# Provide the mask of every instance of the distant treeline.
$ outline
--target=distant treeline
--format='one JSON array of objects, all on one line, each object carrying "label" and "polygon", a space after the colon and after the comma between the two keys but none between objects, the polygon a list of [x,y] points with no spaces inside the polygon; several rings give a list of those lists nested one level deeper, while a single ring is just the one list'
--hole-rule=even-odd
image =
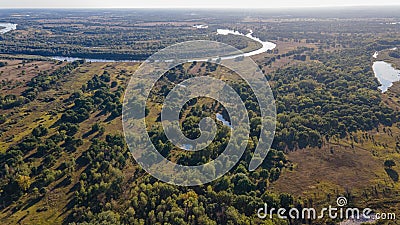
[{"label": "distant treeline", "polygon": [[[70,45],[66,46],[54,45],[42,45],[42,43],[37,45],[33,44],[27,44],[19,43],[19,44],[7,42],[0,42],[0,51],[4,54],[14,54],[35,55],[48,57],[57,56],[82,58],[99,59],[118,60],[144,60],[157,51],[167,46],[168,45],[150,46],[139,48],[121,48],[118,44],[110,45],[109,47],[100,49],[96,48],[87,48],[80,45]],[[248,38],[234,35],[228,35],[224,36],[218,35],[220,36],[213,36],[209,37],[210,40],[222,42],[234,46],[234,47],[242,50],[247,48],[251,42],[254,49],[261,48],[260,44]]]},{"label": "distant treeline", "polygon": [[57,56],[68,57],[84,58],[97,59],[123,60],[144,60],[150,56],[151,54],[140,53],[136,54],[128,53],[124,53],[102,52],[82,52],[78,50],[76,51],[71,51],[67,52],[62,50],[60,51],[55,51],[52,49],[28,49],[24,50],[20,49],[0,50],[6,54],[14,54],[35,55],[49,57]]}]

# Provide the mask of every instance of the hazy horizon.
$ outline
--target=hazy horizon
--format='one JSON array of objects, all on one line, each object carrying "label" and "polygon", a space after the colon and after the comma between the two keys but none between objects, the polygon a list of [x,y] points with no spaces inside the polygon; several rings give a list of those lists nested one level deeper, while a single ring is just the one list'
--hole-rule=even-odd
[{"label": "hazy horizon", "polygon": [[339,7],[362,6],[400,6],[400,2],[397,0],[383,0],[379,2],[370,0],[355,0],[351,1],[341,0],[337,1],[327,0],[305,0],[300,2],[292,0],[284,0],[273,2],[268,2],[260,0],[256,0],[238,1],[234,2],[226,0],[218,1],[211,0],[195,1],[171,0],[167,1],[159,0],[137,1],[121,0],[109,1],[101,1],[89,0],[85,1],[75,0],[57,2],[50,0],[33,1],[27,0],[17,0],[13,1],[0,2],[0,8],[80,8],[168,8],[174,9],[179,8],[194,8],[205,9],[209,8],[222,9],[263,9],[286,8],[302,8],[325,7]]}]

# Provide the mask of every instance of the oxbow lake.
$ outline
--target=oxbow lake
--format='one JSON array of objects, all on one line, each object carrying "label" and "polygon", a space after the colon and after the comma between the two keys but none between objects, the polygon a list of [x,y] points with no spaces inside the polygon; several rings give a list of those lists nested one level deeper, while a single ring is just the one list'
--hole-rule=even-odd
[{"label": "oxbow lake", "polygon": [[383,94],[385,92],[389,89],[388,88],[392,86],[394,81],[395,82],[400,81],[400,70],[395,69],[391,64],[383,61],[377,61],[373,63],[373,70],[375,74],[375,75],[381,84],[382,86],[379,87]]}]

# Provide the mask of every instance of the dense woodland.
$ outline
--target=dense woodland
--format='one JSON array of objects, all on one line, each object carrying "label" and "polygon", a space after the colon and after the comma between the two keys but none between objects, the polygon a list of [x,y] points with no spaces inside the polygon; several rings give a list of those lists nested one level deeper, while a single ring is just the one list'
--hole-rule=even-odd
[{"label": "dense woodland", "polygon": [[[150,15],[155,12],[140,11],[135,13],[129,12],[123,17],[119,16],[120,12],[106,12],[102,11],[92,12],[91,16],[87,17],[85,12],[77,11],[72,12],[69,16],[65,16],[66,12],[56,10],[51,14],[36,12],[28,20],[17,18],[12,22],[19,24],[17,31],[0,36],[0,53],[51,56],[56,56],[115,60],[143,60],[159,50],[173,44],[191,40],[211,40],[223,42],[247,51],[259,47],[256,42],[244,37],[238,37],[219,35],[215,34],[215,27],[211,28],[198,29],[193,27],[199,19],[197,17],[190,19],[182,15],[177,15],[183,19],[179,22],[173,21],[177,17],[169,12],[160,12],[155,15]],[[9,11],[0,11],[1,16],[10,16]],[[253,45],[249,49],[245,49],[249,44]],[[147,18],[146,22],[142,21],[143,17]],[[156,18],[163,19],[160,23]],[[154,21],[149,18],[155,17]]]},{"label": "dense woodland", "polygon": [[[283,170],[290,171],[296,169],[286,156],[288,152],[314,148],[323,148],[331,142],[351,137],[358,132],[368,132],[383,127],[399,126],[400,112],[384,103],[371,67],[371,52],[399,45],[399,30],[375,25],[377,21],[365,19],[352,21],[323,19],[311,22],[304,19],[296,22],[284,20],[284,25],[266,21],[229,24],[225,21],[239,21],[237,16],[226,15],[213,21],[238,30],[255,29],[255,35],[264,39],[306,44],[287,51],[274,50],[256,61],[267,76],[276,99],[277,111],[277,128],[272,148],[260,168],[252,172],[247,169],[259,137],[260,115],[254,95],[244,81],[233,79],[227,80],[242,98],[248,111],[251,124],[249,144],[239,164],[223,177],[208,184],[192,187],[179,187],[159,182],[139,167],[133,159],[126,145],[122,130],[115,129],[114,124],[120,124],[124,91],[131,73],[110,63],[92,73],[74,90],[65,84],[68,79],[80,79],[94,64],[81,60],[68,63],[52,71],[41,71],[27,81],[23,92],[4,95],[0,92],[0,143],[11,143],[0,155],[0,209],[4,215],[14,215],[29,210],[26,216],[21,216],[21,221],[33,214],[47,216],[52,206],[47,202],[51,193],[58,189],[72,194],[60,212],[63,224],[303,224],[334,224],[339,221],[322,220],[314,221],[295,221],[275,218],[260,220],[255,211],[266,203],[270,207],[299,208],[317,206],[313,200],[271,190],[270,186],[280,178]],[[19,30],[0,36],[0,51],[4,53],[41,55],[48,56],[57,55],[95,58],[140,59],[163,47],[180,41],[206,38],[231,43],[242,50],[253,44],[245,38],[210,35],[217,26],[202,30],[177,28],[171,14],[148,18],[147,24],[137,25],[130,21],[139,21],[134,14],[118,18],[102,17],[103,12],[97,11],[84,23],[65,21],[63,11],[55,11],[49,19],[54,22],[41,25],[45,15],[37,13],[30,21],[18,17]],[[148,108],[147,117],[152,123],[148,131],[154,144],[161,154],[182,164],[191,165],[207,162],[221,152],[229,139],[230,129],[219,121],[216,139],[206,150],[190,154],[172,145],[166,138],[158,120],[160,102],[176,84],[189,77],[199,75],[218,76],[219,67],[211,63],[194,63],[173,68],[160,80],[152,97],[153,108]],[[199,134],[198,124],[201,118],[221,113],[228,117],[221,105],[208,99],[196,99],[186,105],[182,112],[182,129],[187,137],[196,138]],[[19,141],[7,136],[17,122],[18,114],[35,112],[35,103],[55,103],[44,113],[57,120],[32,127]],[[383,40],[376,41],[371,30],[389,35]],[[387,160],[385,167],[390,170],[397,164]],[[291,62],[277,68],[273,66],[284,60]],[[156,26],[151,22],[158,22],[161,17],[169,19]],[[382,187],[389,196],[394,193],[389,187]],[[350,191],[336,194],[352,198]],[[398,59],[398,51],[392,51],[390,56]],[[9,66],[2,58],[0,69]],[[328,203],[338,196],[327,196]],[[199,15],[194,21],[202,21]],[[85,13],[76,11],[75,16]],[[93,118],[102,118],[95,122]]]}]

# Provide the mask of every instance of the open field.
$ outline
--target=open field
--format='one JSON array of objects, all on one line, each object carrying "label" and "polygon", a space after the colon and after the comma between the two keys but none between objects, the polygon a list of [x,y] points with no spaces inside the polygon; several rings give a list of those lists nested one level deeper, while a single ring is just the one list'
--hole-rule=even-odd
[{"label": "open field", "polygon": [[6,63],[8,66],[1,67],[0,70],[1,90],[3,95],[14,94],[21,94],[26,88],[27,82],[37,75],[42,72],[49,73],[66,64],[49,61],[42,61],[20,60],[0,60],[0,62]]}]

